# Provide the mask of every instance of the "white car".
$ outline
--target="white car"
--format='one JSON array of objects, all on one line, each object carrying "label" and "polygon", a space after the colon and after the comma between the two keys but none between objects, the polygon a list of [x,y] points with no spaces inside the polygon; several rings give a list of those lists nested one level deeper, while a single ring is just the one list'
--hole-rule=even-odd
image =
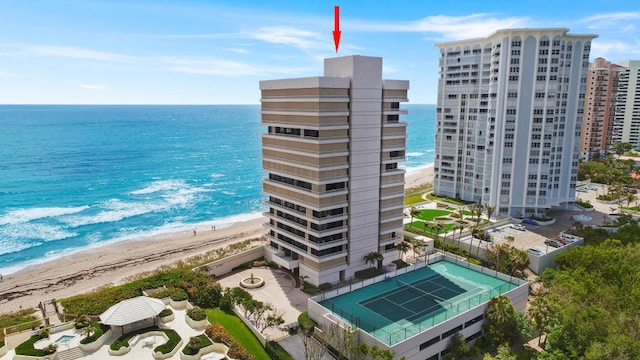
[{"label": "white car", "polygon": [[526,227],[521,224],[512,224],[511,227],[517,230],[524,231],[528,230],[526,228]]},{"label": "white car", "polygon": [[544,254],[544,252],[536,248],[529,248],[528,251],[530,253],[533,255],[540,256]]}]

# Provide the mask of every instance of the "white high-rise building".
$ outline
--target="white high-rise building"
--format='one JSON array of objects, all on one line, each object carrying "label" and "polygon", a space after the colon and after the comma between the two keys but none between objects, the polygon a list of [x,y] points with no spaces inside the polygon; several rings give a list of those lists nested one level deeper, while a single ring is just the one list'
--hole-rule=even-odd
[{"label": "white high-rise building", "polygon": [[262,109],[262,124],[268,128],[262,138],[263,168],[267,175],[263,182],[263,190],[267,197],[267,238],[270,243],[267,249],[267,258],[305,278],[312,284],[333,283],[351,279],[356,271],[366,269],[365,256],[371,253],[381,253],[388,262],[396,258],[395,244],[402,239],[398,231],[402,229],[404,186],[404,171],[397,166],[405,157],[406,123],[399,121],[400,115],[407,113],[398,104],[407,101],[408,81],[382,80],[382,57],[347,56],[325,59],[324,76],[264,81],[260,82]]},{"label": "white high-rise building", "polygon": [[626,69],[620,74],[616,101],[615,110],[613,144],[624,142],[632,144],[636,150],[640,150],[640,60],[634,61],[624,61],[619,64]]},{"label": "white high-rise building", "polygon": [[484,38],[456,41],[436,44],[441,51],[438,101],[434,190],[436,194],[490,205],[496,208],[494,215],[528,216],[543,213],[548,209],[574,200],[583,112],[591,41],[597,35],[573,35],[563,28],[546,28],[542,29],[510,29],[500,30]]}]

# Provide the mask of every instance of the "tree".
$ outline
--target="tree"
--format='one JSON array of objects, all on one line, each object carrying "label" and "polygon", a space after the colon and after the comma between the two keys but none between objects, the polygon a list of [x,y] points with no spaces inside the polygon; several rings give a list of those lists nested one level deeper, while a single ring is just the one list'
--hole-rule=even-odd
[{"label": "tree", "polygon": [[632,150],[633,149],[633,145],[629,143],[625,142],[621,142],[621,143],[616,144],[615,143],[614,148],[616,155],[622,155]]},{"label": "tree", "polygon": [[372,252],[364,256],[365,263],[370,264],[372,265],[369,267],[375,267],[373,266],[377,264],[384,259],[383,255],[378,252]]},{"label": "tree", "polygon": [[483,325],[483,336],[492,346],[496,346],[507,343],[508,344],[517,337],[519,332],[516,317],[516,312],[509,298],[504,295],[500,295],[491,299],[488,304],[485,314],[485,321]]},{"label": "tree", "polygon": [[534,329],[538,331],[538,345],[541,345],[542,334],[550,332],[554,326],[558,324],[557,313],[557,298],[553,295],[546,296],[535,296],[529,303],[529,308],[527,309],[527,313],[531,319]]},{"label": "tree", "polygon": [[398,252],[398,260],[401,260],[403,255],[407,253],[410,250],[411,246],[408,242],[404,241],[402,241],[396,244],[396,249]]},{"label": "tree", "polygon": [[632,202],[633,202],[637,200],[637,196],[629,192],[626,196],[627,202],[627,207],[630,207]]},{"label": "tree", "polygon": [[414,217],[418,217],[421,213],[416,207],[411,207],[410,210],[411,223],[411,227],[413,227],[413,221]]},{"label": "tree", "polygon": [[485,210],[487,214],[487,218],[490,219],[491,219],[491,217],[495,211],[496,207],[494,206],[490,206],[489,204],[485,204],[484,207]]},{"label": "tree", "polygon": [[447,349],[449,352],[447,356],[449,358],[458,360],[459,359],[463,359],[470,355],[470,350],[468,346],[464,337],[457,331],[450,339]]},{"label": "tree", "polygon": [[274,310],[270,313],[269,313],[261,324],[255,324],[260,327],[258,328],[261,334],[262,333],[263,333],[265,329],[270,328],[276,328],[283,324],[284,324],[285,320],[283,318],[283,313],[277,310]]}]

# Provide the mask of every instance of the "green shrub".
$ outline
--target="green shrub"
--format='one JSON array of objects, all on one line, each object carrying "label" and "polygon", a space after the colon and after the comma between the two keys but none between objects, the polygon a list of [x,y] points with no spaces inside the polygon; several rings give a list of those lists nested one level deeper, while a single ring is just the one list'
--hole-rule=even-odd
[{"label": "green shrub", "polygon": [[300,314],[297,319],[298,323],[304,332],[308,333],[313,331],[314,327],[318,325],[317,324],[314,320],[310,318],[308,312],[306,311]]},{"label": "green shrub", "polygon": [[303,281],[302,290],[304,293],[312,295],[316,295],[320,293],[322,293],[321,292],[320,288],[306,281]]},{"label": "green shrub", "polygon": [[266,344],[265,349],[271,358],[271,359],[276,360],[294,360],[294,358],[276,342],[274,341],[268,341]]},{"label": "green shrub", "polygon": [[161,271],[151,276],[118,286],[113,287],[101,288],[93,292],[59,300],[67,314],[75,314],[98,315],[105,311],[111,306],[123,300],[142,295],[142,289],[146,289],[157,288],[163,286],[178,288],[185,283],[198,289],[202,288],[211,282],[211,278],[204,273],[192,271],[190,267],[184,267],[174,269]]},{"label": "green shrub", "polygon": [[319,289],[322,291],[326,291],[331,289],[333,287],[332,284],[328,283],[323,283],[319,285]]},{"label": "green shrub", "polygon": [[0,340],[0,348],[4,347],[5,343],[4,341]]},{"label": "green shrub", "polygon": [[369,268],[358,271],[354,273],[354,276],[358,279],[362,280],[374,277],[379,275],[384,274],[384,271],[376,268],[374,267],[369,267]]},{"label": "green shrub", "polygon": [[196,306],[187,311],[187,315],[192,319],[196,321],[201,321],[207,318],[206,313],[201,307]]},{"label": "green shrub", "polygon": [[580,206],[584,208],[593,208],[593,206],[589,201],[585,201],[578,199],[575,202],[575,204]]},{"label": "green shrub", "polygon": [[75,328],[77,329],[81,329],[90,325],[91,323],[90,319],[87,316],[81,315],[77,317],[75,323]]},{"label": "green shrub", "polygon": [[161,299],[168,297],[172,299],[170,300],[177,301],[181,301],[188,300],[188,296],[187,294],[183,289],[175,287],[172,287],[165,290],[161,291],[153,296]]},{"label": "green shrub", "polygon": [[216,323],[209,326],[205,329],[205,333],[212,341],[226,344],[230,348],[226,356],[239,360],[254,360],[255,358],[236,342],[236,340],[220,325]]},{"label": "green shrub", "polygon": [[186,355],[194,355],[198,353],[200,349],[212,345],[211,341],[206,335],[202,334],[197,336],[191,337],[189,342],[182,351]]},{"label": "green shrub", "polygon": [[39,349],[34,349],[34,343],[42,338],[38,335],[33,335],[27,340],[19,345],[15,349],[15,355],[21,355],[38,357],[42,357],[48,354],[45,350]]},{"label": "green shrub", "polygon": [[168,338],[167,342],[155,348],[154,351],[164,354],[170,353],[177,345],[181,339],[177,332],[171,329],[161,329],[155,326],[134,331],[123,335],[117,339],[110,345],[110,349],[116,351],[123,347],[129,347],[129,340],[136,335],[143,334],[152,331],[160,331],[164,333]]},{"label": "green shrub", "polygon": [[160,312],[159,317],[161,317],[161,318],[169,316],[173,314],[173,311],[171,309],[167,308],[166,308]]},{"label": "green shrub", "polygon": [[178,333],[174,330],[170,329],[158,329],[161,331],[168,337],[168,341],[165,343],[156,347],[154,350],[155,352],[159,352],[163,354],[167,354],[174,350],[175,348],[181,340],[181,338]]},{"label": "green shrub", "polygon": [[16,327],[7,333],[19,332],[23,330],[29,329],[34,326],[33,322],[38,319],[33,314],[35,311],[35,309],[31,308],[29,309],[21,310],[19,311],[0,315],[0,328],[7,328],[15,326]]},{"label": "green shrub", "polygon": [[447,243],[445,243],[442,241],[437,239],[435,240],[434,241],[434,247],[442,250],[448,252],[464,257],[468,257],[468,254],[467,250],[455,245]]},{"label": "green shrub", "polygon": [[102,323],[93,322],[89,325],[93,327],[93,333],[88,337],[83,338],[80,342],[82,344],[87,344],[95,341],[106,332],[111,328],[107,325],[102,324]]}]

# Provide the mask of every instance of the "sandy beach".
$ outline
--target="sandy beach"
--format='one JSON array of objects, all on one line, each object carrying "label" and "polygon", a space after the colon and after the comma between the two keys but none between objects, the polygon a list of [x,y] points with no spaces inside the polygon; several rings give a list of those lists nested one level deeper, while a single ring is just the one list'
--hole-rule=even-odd
[{"label": "sandy beach", "polygon": [[[4,313],[30,307],[35,307],[41,301],[63,298],[90,291],[109,284],[117,285],[136,275],[152,271],[163,265],[167,265],[240,241],[263,236],[265,218],[236,223],[223,229],[199,229],[196,235],[191,231],[123,241],[93,249],[78,252],[66,257],[29,267],[4,277],[0,282],[0,313]],[[433,181],[433,165],[408,172],[405,177],[405,188],[413,188]]]}]

